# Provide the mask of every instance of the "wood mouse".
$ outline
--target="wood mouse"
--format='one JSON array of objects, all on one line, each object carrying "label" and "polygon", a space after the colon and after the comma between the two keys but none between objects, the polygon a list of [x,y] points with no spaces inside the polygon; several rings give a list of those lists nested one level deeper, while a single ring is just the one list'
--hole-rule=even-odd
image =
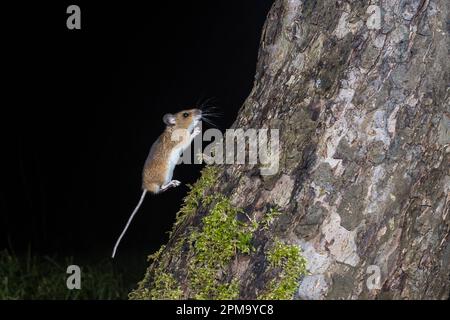
[{"label": "wood mouse", "polygon": [[190,109],[181,111],[175,114],[167,114],[163,116],[163,121],[166,125],[165,130],[153,144],[144,165],[142,176],[142,187],[143,191],[140,199],[136,207],[132,213],[125,227],[119,237],[114,247],[112,254],[112,258],[114,258],[117,248],[128,227],[143,201],[147,192],[157,194],[165,191],[172,187],[176,187],[180,185],[180,181],[176,180],[172,180],[174,169],[182,153],[191,143],[195,137],[202,132],[198,125],[202,119],[202,110],[198,109]]}]

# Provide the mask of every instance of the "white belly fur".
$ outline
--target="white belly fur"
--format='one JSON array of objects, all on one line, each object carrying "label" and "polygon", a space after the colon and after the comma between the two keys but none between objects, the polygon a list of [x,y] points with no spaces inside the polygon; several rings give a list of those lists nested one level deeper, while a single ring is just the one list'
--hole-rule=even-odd
[{"label": "white belly fur", "polygon": [[168,168],[167,170],[165,183],[167,183],[171,181],[173,176],[173,172],[176,165],[180,157],[181,152],[182,151],[178,149],[174,149],[171,153],[169,159]]}]

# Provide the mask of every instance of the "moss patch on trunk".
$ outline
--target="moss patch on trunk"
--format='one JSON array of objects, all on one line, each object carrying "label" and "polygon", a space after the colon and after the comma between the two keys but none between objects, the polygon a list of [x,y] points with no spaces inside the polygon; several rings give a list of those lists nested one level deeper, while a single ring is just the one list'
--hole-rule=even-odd
[{"label": "moss patch on trunk", "polygon": [[270,281],[265,292],[258,297],[258,299],[269,300],[283,300],[292,299],[299,285],[301,277],[307,274],[306,267],[306,259],[301,255],[300,248],[295,245],[288,245],[283,243],[277,239],[271,249],[267,253],[267,258],[270,264],[269,268],[278,271],[278,275]]},{"label": "moss patch on trunk", "polygon": [[[267,231],[278,216],[282,214],[277,208],[271,208],[259,222],[253,220],[241,209],[234,206],[229,198],[218,192],[207,194],[207,190],[217,183],[218,168],[214,167],[206,167],[202,172],[202,176],[191,188],[177,217],[172,234],[175,234],[177,227],[195,214],[200,207],[207,209],[207,213],[201,220],[200,227],[189,229],[189,234],[175,235],[177,242],[168,247],[162,246],[160,250],[148,258],[153,262],[137,289],[130,293],[130,299],[180,299],[184,298],[230,300],[239,298],[240,290],[239,279],[234,278],[228,271],[230,264],[238,254],[251,255],[256,251],[252,242],[256,230]],[[305,260],[300,254],[300,249],[295,246],[284,245],[277,240],[272,250],[267,253],[267,258],[272,268],[280,271],[269,284],[265,293],[258,298],[264,299],[287,299],[292,298],[299,283],[299,279],[305,272]],[[187,287],[182,288],[178,282],[175,274],[171,273],[169,267],[171,259],[186,259],[187,265],[185,276],[187,277]],[[237,214],[247,215],[248,220],[244,222],[237,220]]]}]

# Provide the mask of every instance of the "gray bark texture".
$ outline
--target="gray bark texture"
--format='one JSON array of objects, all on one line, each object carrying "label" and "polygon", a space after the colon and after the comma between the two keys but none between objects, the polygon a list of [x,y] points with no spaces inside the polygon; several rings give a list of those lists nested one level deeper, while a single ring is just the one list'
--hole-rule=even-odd
[{"label": "gray bark texture", "polygon": [[[276,0],[269,13],[262,34],[253,90],[240,110],[233,128],[276,128],[280,130],[280,170],[274,176],[261,176],[257,165],[219,165],[219,182],[205,191],[205,195],[219,192],[225,195],[251,219],[258,221],[269,208],[276,207],[280,213],[269,227],[255,231],[252,240],[255,250],[250,253],[238,253],[217,275],[217,283],[238,279],[238,299],[255,299],[275,276],[268,266],[266,253],[277,239],[299,247],[306,262],[307,274],[299,278],[293,299],[447,299],[450,291],[449,196],[450,185],[449,164],[450,139],[449,134],[449,18],[450,2],[446,0],[384,0],[380,1]],[[202,230],[203,217],[209,214],[208,207],[200,207],[178,226],[161,255],[157,257],[137,291],[152,288],[155,284],[154,270],[157,265],[162,265],[180,291],[180,298],[194,298],[189,279],[189,263],[194,255],[187,244],[173,254],[178,239],[195,229]],[[381,274],[375,288],[367,285],[373,268],[380,270]]]}]

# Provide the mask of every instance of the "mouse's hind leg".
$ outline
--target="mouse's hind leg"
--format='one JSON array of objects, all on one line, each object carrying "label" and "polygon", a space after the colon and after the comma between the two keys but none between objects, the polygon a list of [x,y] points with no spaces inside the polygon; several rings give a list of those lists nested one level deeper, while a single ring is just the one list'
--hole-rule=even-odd
[{"label": "mouse's hind leg", "polygon": [[177,180],[173,180],[169,182],[168,183],[161,186],[160,192],[163,192],[172,187],[176,187],[180,185],[181,183],[181,182]]}]

